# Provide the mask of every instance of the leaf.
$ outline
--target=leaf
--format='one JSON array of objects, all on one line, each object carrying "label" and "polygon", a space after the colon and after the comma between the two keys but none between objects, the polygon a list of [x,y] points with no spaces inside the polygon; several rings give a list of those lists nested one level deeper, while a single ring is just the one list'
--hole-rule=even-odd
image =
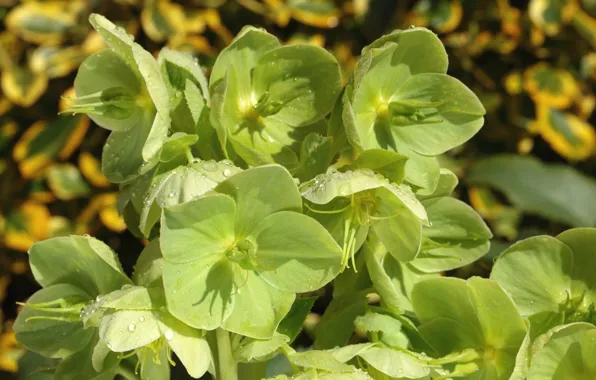
[{"label": "leaf", "polygon": [[244,269],[239,265],[234,265],[234,289],[234,304],[230,315],[223,323],[222,327],[231,332],[258,339],[267,339],[272,337],[282,319],[289,311],[295,298],[295,294],[272,287],[257,273]]},{"label": "leaf", "polygon": [[408,344],[408,339],[401,330],[402,326],[398,320],[388,315],[372,312],[368,312],[365,314],[357,317],[354,322],[355,327],[363,330],[369,332],[381,333],[379,337],[380,341],[391,347],[398,347],[407,348]]},{"label": "leaf", "polygon": [[120,361],[115,354],[109,355],[108,361],[104,366],[103,371],[99,372],[94,369],[92,359],[94,353],[94,349],[98,343],[98,337],[94,336],[84,349],[75,354],[64,359],[58,366],[56,370],[54,379],[61,380],[76,380],[82,378],[93,380],[110,380],[114,378],[117,370],[116,367]]},{"label": "leaf", "polygon": [[257,247],[256,258],[258,263],[257,272],[268,284],[281,290],[299,293],[313,291],[320,288],[336,277],[341,268],[341,249],[329,233],[313,219],[304,215],[288,211],[280,211],[265,218],[249,238],[255,242]]},{"label": "leaf", "polygon": [[538,352],[534,354],[528,374],[528,378],[540,380],[553,379],[569,379],[573,378],[582,379],[588,379],[596,376],[596,368],[592,359],[596,352],[596,347],[594,343],[596,339],[596,329],[592,324],[584,323],[575,323],[556,327],[549,333],[550,337],[546,343]]},{"label": "leaf", "polygon": [[233,176],[220,184],[215,188],[216,192],[229,195],[236,201],[236,210],[235,232],[237,237],[247,237],[265,217],[279,211],[302,211],[302,201],[296,185],[288,171],[280,165],[269,165],[246,170]]},{"label": "leaf", "polygon": [[439,180],[435,189],[432,193],[428,194],[425,190],[417,193],[419,199],[424,200],[432,198],[445,197],[451,196],[459,181],[457,176],[450,170],[445,168],[441,168],[440,171]]},{"label": "leaf", "polygon": [[285,344],[291,343],[287,335],[275,333],[271,339],[263,340],[248,338],[244,338],[241,342],[238,348],[234,350],[234,358],[238,361],[244,363],[249,363],[274,353],[277,349]]},{"label": "leaf", "polygon": [[267,103],[280,109],[269,116],[261,113],[264,117],[268,116],[273,119],[291,126],[296,127],[307,125],[317,121],[330,112],[341,89],[341,75],[339,69],[339,65],[334,57],[324,49],[310,45],[290,45],[277,48],[269,51],[260,57],[253,73],[253,89],[256,100],[267,96]]},{"label": "leaf", "polygon": [[488,251],[490,245],[488,240],[492,237],[492,233],[480,216],[470,207],[457,199],[448,197],[442,197],[424,201],[423,204],[428,214],[430,225],[423,228],[423,236],[428,239],[440,244],[437,249],[431,245],[427,248],[422,244],[421,252],[411,264],[416,268],[424,272],[438,272],[455,269],[469,264],[478,259]]},{"label": "leaf", "polygon": [[[551,220],[561,222],[574,227],[591,227],[596,226],[596,211],[593,200],[596,196],[596,181],[581,174],[568,166],[543,164],[534,158],[509,155],[502,155],[479,161],[467,174],[466,179],[467,183],[487,185],[502,191],[515,206],[525,212],[542,216]],[[568,194],[572,191],[574,196],[570,198]]]},{"label": "leaf", "polygon": [[334,298],[330,303],[317,326],[314,348],[319,349],[330,349],[339,346],[344,346],[352,335],[356,317],[365,313],[367,302],[366,294],[362,293],[350,294]]},{"label": "leaf", "polygon": [[[68,316],[60,314],[57,307],[56,312],[40,310],[33,307],[26,306],[18,315],[13,328],[16,333],[16,339],[24,346],[30,350],[51,358],[62,358],[67,357],[81,350],[89,343],[96,332],[92,329],[84,329],[82,322],[78,320],[57,320],[48,318],[59,317],[69,318]],[[32,305],[65,299],[72,305],[88,301],[92,298],[83,291],[72,285],[66,284],[49,285],[40,290],[30,297],[26,304]]]},{"label": "leaf", "polygon": [[57,284],[69,284],[77,287],[93,297],[99,295],[106,294],[125,285],[130,284],[130,280],[125,275],[115,254],[107,245],[91,237],[76,236],[58,237],[35,243],[29,252],[30,264],[35,279],[44,287]]},{"label": "leaf", "polygon": [[393,377],[414,379],[421,378],[428,375],[431,372],[427,365],[419,361],[414,357],[403,352],[386,348],[373,347],[359,354],[359,356],[372,366],[381,372],[389,376]]},{"label": "leaf", "polygon": [[304,322],[314,303],[318,297],[299,297],[295,299],[290,310],[286,315],[277,328],[277,332],[286,336],[289,338],[288,344],[294,341],[302,329]]},{"label": "leaf", "polygon": [[354,163],[355,167],[361,169],[369,169],[383,176],[393,183],[401,183],[405,176],[405,167],[408,157],[391,151],[380,149],[372,149],[364,151],[360,154]]},{"label": "leaf", "polygon": [[116,310],[112,311],[107,311],[101,319],[99,327],[99,336],[113,352],[124,352],[136,349],[145,346],[161,337],[161,333],[156,320],[151,310]]},{"label": "leaf", "polygon": [[513,245],[500,255],[492,269],[491,278],[499,283],[511,296],[521,314],[526,316],[545,311],[558,312],[561,304],[565,303],[571,290],[570,278],[573,266],[573,253],[569,247],[558,240],[548,236],[537,236],[519,242]]},{"label": "leaf", "polygon": [[293,364],[299,367],[306,368],[312,368],[329,372],[335,372],[339,373],[348,372],[353,372],[354,368],[346,364],[340,362],[329,353],[325,351],[307,351],[294,353],[288,356],[288,360]]},{"label": "leaf", "polygon": [[167,139],[162,148],[160,152],[159,159],[162,162],[167,162],[171,161],[179,155],[183,155],[185,150],[189,148],[198,141],[198,136],[194,135],[190,135],[182,132],[176,132]]},{"label": "leaf", "polygon": [[168,262],[183,264],[197,259],[214,260],[219,259],[232,245],[235,241],[235,235],[233,223],[236,212],[236,205],[231,197],[221,194],[215,194],[202,197],[193,201],[169,207],[163,211],[160,244],[163,255]]},{"label": "leaf", "polygon": [[148,287],[162,284],[162,278],[163,256],[161,252],[159,239],[154,239],[144,248],[136,262],[134,271],[132,277],[133,283],[141,286]]},{"label": "leaf", "polygon": [[78,169],[73,164],[55,164],[49,168],[46,174],[48,181],[48,185],[57,198],[63,200],[70,200],[88,195],[90,189],[89,185],[85,182]]},{"label": "leaf", "polygon": [[308,181],[317,175],[326,172],[331,160],[332,139],[329,137],[324,137],[318,133],[312,132],[306,136],[302,142],[300,152],[300,164],[294,175],[302,181],[300,182]]},{"label": "leaf", "polygon": [[189,202],[214,189],[218,184],[241,170],[227,161],[218,162],[210,161],[196,161],[158,175],[153,178],[151,186],[145,191],[141,211],[139,227],[145,236],[149,236],[153,227],[160,217],[162,208]]}]

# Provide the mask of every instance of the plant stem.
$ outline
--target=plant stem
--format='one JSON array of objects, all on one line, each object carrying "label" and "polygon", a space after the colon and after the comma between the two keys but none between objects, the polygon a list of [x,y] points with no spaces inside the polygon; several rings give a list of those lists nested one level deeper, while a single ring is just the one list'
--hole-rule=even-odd
[{"label": "plant stem", "polygon": [[223,329],[219,328],[215,331],[216,336],[219,362],[218,380],[238,380],[238,365],[233,356],[231,348],[229,332]]},{"label": "plant stem", "polygon": [[117,374],[126,379],[127,380],[139,380],[139,376],[135,374],[135,371],[122,363],[118,366],[117,373]]},{"label": "plant stem", "polygon": [[185,150],[185,154],[189,164],[193,162],[194,162],[194,157],[190,149],[191,148],[186,147]]}]

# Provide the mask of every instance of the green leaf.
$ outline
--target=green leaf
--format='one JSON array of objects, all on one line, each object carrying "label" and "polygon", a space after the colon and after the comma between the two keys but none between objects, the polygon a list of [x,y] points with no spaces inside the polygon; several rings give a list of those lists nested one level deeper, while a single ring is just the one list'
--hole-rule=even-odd
[{"label": "green leaf", "polygon": [[47,358],[30,351],[26,351],[18,360],[18,378],[21,380],[54,380],[54,371],[59,363],[59,360]]},{"label": "green leaf", "polygon": [[61,200],[70,200],[88,195],[90,191],[90,187],[85,181],[77,167],[71,164],[55,164],[48,169],[46,173],[48,185],[57,198]]},{"label": "green leaf", "polygon": [[124,352],[145,346],[161,337],[161,333],[156,320],[151,310],[115,310],[113,311],[107,311],[101,319],[99,330],[99,336],[113,352]]},{"label": "green leaf", "polygon": [[307,351],[294,353],[288,356],[288,360],[293,364],[299,367],[306,368],[312,368],[329,372],[343,373],[344,372],[352,372],[355,370],[352,366],[342,363],[334,357],[329,352],[323,351]]},{"label": "green leaf", "polygon": [[289,343],[293,342],[300,332],[307,316],[317,298],[313,296],[314,297],[302,297],[296,298],[291,308],[279,325],[277,329],[279,333],[289,337]]},{"label": "green leaf", "polygon": [[[83,325],[78,316],[78,312],[74,311],[68,314],[59,313],[60,308],[55,308],[56,311],[48,311],[26,306],[18,315],[13,328],[16,333],[16,340],[30,350],[51,358],[62,358],[67,357],[83,349],[92,339],[93,335],[97,333],[95,329],[84,329]],[[75,286],[67,284],[55,284],[38,291],[28,300],[27,304],[32,305],[64,299],[71,305],[82,303],[92,299],[89,295]],[[49,318],[64,318],[64,320],[58,320]]]},{"label": "green leaf", "polygon": [[[592,201],[596,196],[596,181],[581,174],[571,167],[562,165],[546,165],[534,158],[511,155],[501,155],[480,161],[469,170],[466,176],[466,181],[471,184],[478,184],[491,186],[503,192],[515,207],[527,213],[534,214],[575,227],[591,227],[596,226],[596,204]],[[569,193],[573,193],[573,197],[569,197]]]},{"label": "green leaf", "polygon": [[[268,52],[261,56],[253,72],[253,96],[259,100],[266,97],[268,106],[274,108],[260,115],[264,117],[268,116],[277,121],[296,127],[307,125],[320,119],[330,112],[341,89],[341,75],[339,69],[339,65],[333,55],[321,48],[310,45],[290,45],[277,48]],[[272,112],[270,117],[267,112]]]},{"label": "green leaf", "polygon": [[541,380],[553,379],[557,380],[570,379],[588,379],[596,377],[596,367],[593,359],[596,354],[596,329],[593,324],[583,323],[575,323],[556,327],[547,335],[550,335],[548,340],[537,353],[534,354],[528,374],[528,378],[532,379]]},{"label": "green leaf", "polygon": [[459,181],[458,177],[450,170],[445,168],[441,168],[438,182],[435,189],[431,194],[425,191],[421,191],[417,193],[419,199],[424,200],[432,198],[445,197],[451,196]]},{"label": "green leaf", "polygon": [[116,366],[120,361],[114,353],[110,354],[101,372],[96,371],[93,366],[93,357],[94,351],[97,346],[98,342],[97,332],[95,330],[93,339],[86,345],[84,349],[64,359],[58,366],[56,370],[54,379],[59,380],[77,380],[83,378],[93,380],[113,380],[117,371]]},{"label": "green leaf", "polygon": [[398,183],[402,182],[405,176],[405,167],[408,157],[391,151],[380,149],[371,149],[363,152],[358,157],[354,163],[354,166],[359,169],[369,169],[380,174],[386,178],[391,182]]},{"label": "green leaf", "polygon": [[422,272],[438,272],[450,270],[468,265],[479,258],[487,252],[490,246],[489,239],[492,238],[492,234],[482,218],[469,206],[455,198],[441,197],[424,201],[423,203],[428,213],[430,225],[423,228],[423,236],[440,245],[437,249],[431,243],[427,248],[423,243],[420,255],[410,264]]},{"label": "green leaf", "polygon": [[308,181],[317,175],[326,172],[331,160],[332,139],[329,137],[325,137],[317,133],[313,132],[306,136],[302,142],[300,152],[300,164],[296,171],[295,176],[300,179],[301,182]]},{"label": "green leaf", "polygon": [[100,241],[90,237],[78,236],[58,237],[35,243],[29,251],[30,262],[32,271],[36,280],[44,287],[57,284],[69,284],[77,287],[92,297],[99,295],[106,294],[131,282],[124,273],[116,255],[109,247]]},{"label": "green leaf", "polygon": [[237,361],[247,363],[254,361],[267,356],[275,352],[280,347],[290,342],[289,336],[279,333],[275,333],[271,339],[264,340],[249,338],[245,338],[241,341],[239,346],[234,351],[234,356]]},{"label": "green leaf", "polygon": [[199,197],[212,190],[221,182],[242,170],[234,166],[228,161],[217,162],[211,161],[196,161],[156,176],[152,181],[152,184],[145,193],[140,218],[140,228],[146,236],[149,236],[154,225],[159,219],[161,215],[161,209],[165,207],[186,203]]},{"label": "green leaf", "polygon": [[380,333],[379,336],[380,341],[391,347],[398,347],[407,348],[408,344],[408,339],[401,330],[402,324],[396,319],[388,315],[372,312],[367,312],[366,314],[357,317],[354,322],[355,327],[363,330],[367,332],[371,332]]},{"label": "green leaf", "polygon": [[339,246],[325,229],[313,219],[305,215],[286,211],[281,211],[265,218],[249,238],[255,242],[257,247],[256,259],[258,263],[257,272],[268,284],[281,290],[300,293],[319,289],[333,279],[339,272],[341,268],[341,250]]},{"label": "green leaf", "polygon": [[265,217],[279,211],[302,211],[302,201],[296,185],[289,172],[280,165],[268,165],[262,167],[252,168],[237,174],[218,185],[214,191],[228,195],[236,201],[236,211],[235,232],[237,237],[244,237],[249,235]]},{"label": "green leaf", "polygon": [[162,284],[162,278],[163,256],[161,252],[159,239],[153,240],[144,248],[136,262],[134,271],[132,277],[133,282],[137,285],[148,287]]},{"label": "green leaf", "polygon": [[350,294],[334,298],[325,311],[320,321],[317,325],[315,342],[314,347],[317,349],[330,349],[339,346],[344,346],[352,335],[356,317],[365,313],[367,302],[366,294],[362,293]]},{"label": "green leaf", "polygon": [[185,150],[189,148],[198,141],[198,136],[194,135],[190,135],[182,132],[176,132],[169,137],[164,144],[160,152],[159,157],[160,162],[167,162],[171,161],[177,157],[184,154]]},{"label": "green leaf", "polygon": [[213,260],[218,259],[235,243],[234,218],[237,209],[233,199],[227,195],[219,194],[205,196],[190,202],[165,208],[162,216],[160,246],[164,257],[169,263],[186,263],[198,259]]},{"label": "green leaf", "polygon": [[272,337],[282,319],[289,311],[295,298],[295,294],[272,287],[257,273],[242,268],[238,265],[234,265],[235,287],[233,308],[230,315],[224,322],[222,327],[229,331],[246,336],[259,339],[267,339]]},{"label": "green leaf", "polygon": [[547,236],[537,236],[519,242],[513,245],[500,255],[493,268],[491,278],[499,283],[511,296],[515,302],[520,313],[525,316],[544,311],[558,312],[561,304],[565,303],[571,291],[570,277],[572,273],[573,263],[573,253],[569,247],[555,238]]},{"label": "green leaf", "polygon": [[419,361],[413,356],[405,352],[394,350],[387,348],[373,347],[359,354],[359,356],[372,366],[381,372],[391,377],[415,379],[426,376],[431,372],[427,365]]}]

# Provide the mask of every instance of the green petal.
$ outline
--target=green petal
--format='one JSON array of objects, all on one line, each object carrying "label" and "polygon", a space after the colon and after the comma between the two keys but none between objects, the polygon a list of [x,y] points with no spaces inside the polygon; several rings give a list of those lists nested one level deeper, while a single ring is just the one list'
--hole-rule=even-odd
[{"label": "green petal", "polygon": [[225,161],[220,162],[208,161],[201,162],[194,162],[159,175],[154,178],[151,185],[145,195],[140,217],[140,223],[139,227],[145,236],[149,236],[154,225],[159,220],[162,208],[188,202],[195,199],[213,189],[221,182],[242,170]]},{"label": "green petal", "polygon": [[489,248],[489,240],[493,235],[482,219],[471,207],[456,199],[447,197],[430,199],[423,202],[429,216],[430,225],[423,228],[423,236],[438,244],[438,248],[429,245],[427,249],[423,243],[420,255],[410,264],[423,272],[439,272],[462,267],[471,263],[486,253]]},{"label": "green petal", "polygon": [[[133,100],[142,93],[143,84],[129,63],[111,49],[104,49],[90,56],[81,64],[74,82],[74,86],[77,97],[80,98],[112,89],[119,89],[122,94],[127,94]],[[126,131],[132,129],[143,117],[145,110],[139,106],[133,106],[128,110],[115,107],[120,103],[116,103],[114,107],[105,110],[104,115],[98,114],[88,114],[91,119],[103,128],[116,131]],[[121,117],[117,114],[118,109],[122,113]],[[126,116],[127,111],[131,113]]]},{"label": "green petal", "polygon": [[359,155],[354,164],[356,168],[373,170],[373,171],[382,175],[393,183],[401,183],[405,176],[405,167],[408,157],[391,151],[380,149],[372,149],[363,152]]},{"label": "green petal", "polygon": [[295,294],[277,289],[268,284],[255,272],[243,269],[238,265],[234,265],[235,277],[234,306],[230,315],[223,324],[223,328],[235,333],[258,339],[266,339],[272,337],[282,319],[289,311],[295,298]]},{"label": "green petal", "polygon": [[161,284],[163,260],[163,256],[161,252],[159,239],[154,239],[142,251],[135,265],[132,277],[133,282],[137,285],[148,287]]},{"label": "green petal", "polygon": [[318,289],[333,279],[339,272],[341,268],[341,249],[328,232],[312,218],[297,213],[282,211],[267,217],[258,226],[257,230],[253,232],[252,237],[256,243],[257,247],[256,259],[258,264],[257,271],[264,280],[279,289],[291,292],[306,292]]},{"label": "green petal", "polygon": [[358,170],[342,172],[334,171],[319,175],[313,179],[301,185],[300,190],[304,198],[311,202],[318,204],[326,204],[338,196],[346,197],[359,192],[380,187],[388,184],[388,180],[380,175],[375,175],[373,171],[369,169],[358,169]]},{"label": "green petal", "polygon": [[269,104],[279,104],[281,109],[269,117],[295,127],[306,125],[314,122],[329,113],[341,89],[341,75],[339,69],[339,65],[334,57],[324,49],[310,45],[290,45],[271,50],[263,55],[254,69],[253,76],[253,89],[256,100],[266,95]]},{"label": "green petal", "polygon": [[124,273],[116,255],[109,247],[100,241],[90,237],[78,236],[69,237],[58,237],[35,243],[29,252],[31,268],[36,280],[44,287],[60,283],[70,284],[79,288],[91,296],[106,294],[131,282]]},{"label": "green petal", "polygon": [[[39,310],[25,306],[18,316],[13,327],[18,342],[30,350],[51,358],[63,358],[71,355],[83,349],[97,332],[93,329],[84,329],[82,321],[63,321],[48,319],[41,319],[27,320],[32,317],[60,317],[64,314]],[[50,285],[40,290],[28,299],[27,304],[33,304],[49,302],[64,298],[68,298],[72,304],[88,301],[92,297],[74,286],[66,284]]]},{"label": "green petal", "polygon": [[516,304],[518,309],[523,316],[527,316],[544,311],[559,311],[559,306],[565,302],[571,291],[571,283],[570,278],[573,266],[573,253],[569,247],[558,240],[548,236],[539,236],[524,240],[513,245],[499,256],[492,270],[491,278],[499,283],[512,297]]},{"label": "green petal", "polygon": [[234,287],[233,278],[233,270],[230,264],[222,260],[217,256],[204,256],[194,261],[180,264],[172,263],[165,260],[163,268],[163,277],[168,310],[173,316],[192,327],[208,330],[212,330],[220,326],[232,311],[234,300],[232,293]]},{"label": "green petal", "polygon": [[212,364],[213,361],[209,345],[201,330],[194,329],[177,320],[166,312],[160,312],[158,322],[160,330],[167,342],[183,365],[190,376],[194,378],[199,378],[204,375]]},{"label": "green petal", "polygon": [[161,334],[155,317],[152,311],[148,310],[119,310],[105,313],[101,320],[99,328],[99,336],[113,352],[124,352],[136,349],[144,346],[160,338]]},{"label": "green petal", "polygon": [[132,67],[134,67],[134,59],[132,49],[132,47],[134,40],[132,36],[128,35],[124,29],[115,25],[103,16],[98,14],[90,14],[89,21],[93,27],[97,30],[109,47],[111,48],[120,56]]},{"label": "green petal", "polygon": [[236,206],[233,199],[222,194],[204,196],[196,200],[164,209],[161,224],[161,249],[165,259],[172,263],[184,263],[199,259],[204,259],[223,254],[235,241],[234,227],[233,223],[236,212]]},{"label": "green petal", "polygon": [[571,248],[573,252],[572,293],[572,298],[581,297],[585,291],[587,296],[584,300],[583,306],[587,308],[592,302],[596,302],[596,279],[594,275],[594,271],[595,261],[594,256],[596,253],[596,228],[579,228],[568,230],[558,235],[557,239],[561,241]]},{"label": "green petal", "polygon": [[401,141],[415,152],[425,155],[437,155],[463,143],[472,137],[483,126],[485,111],[481,103],[473,92],[455,78],[442,74],[419,74],[409,79],[391,98],[391,102],[401,101],[414,104],[425,103],[441,102],[441,105],[424,109],[424,115],[433,114],[429,119],[439,121],[428,124],[412,122],[412,125],[402,126],[392,125],[391,131],[395,139]]},{"label": "green petal", "polygon": [[550,337],[544,346],[533,356],[528,376],[529,379],[543,380],[584,379],[590,379],[596,377],[596,367],[593,360],[596,354],[596,329],[593,325],[586,323],[576,323],[568,325],[558,326],[549,332]]},{"label": "green petal", "polygon": [[296,185],[290,173],[280,165],[269,165],[250,169],[235,175],[218,185],[214,191],[228,195],[236,201],[236,210],[235,233],[238,238],[248,236],[264,218],[278,211],[302,211],[302,201]]},{"label": "green petal", "polygon": [[421,378],[428,375],[431,371],[426,364],[416,359],[414,356],[402,351],[393,350],[388,348],[372,347],[358,355],[370,365],[385,374],[392,377],[414,379]]}]

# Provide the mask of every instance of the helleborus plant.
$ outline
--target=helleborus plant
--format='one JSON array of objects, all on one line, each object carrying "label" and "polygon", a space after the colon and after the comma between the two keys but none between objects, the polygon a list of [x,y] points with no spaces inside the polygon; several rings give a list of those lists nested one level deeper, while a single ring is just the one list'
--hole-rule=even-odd
[{"label": "helleborus plant", "polygon": [[[129,279],[114,253],[106,244],[87,236],[56,237],[34,244],[28,253],[34,277],[43,288],[25,302],[14,326],[17,340],[27,349],[56,361],[57,367],[43,369],[58,379],[88,379],[169,380],[170,366],[180,362],[191,378],[246,379],[535,379],[593,377],[594,327],[594,229],[569,230],[556,237],[537,237],[512,245],[497,261],[490,280],[476,277],[466,280],[444,276],[446,272],[472,264],[487,252],[492,233],[472,208],[450,196],[459,181],[452,172],[439,166],[436,156],[467,141],[482,126],[484,109],[474,94],[454,78],[446,76],[447,57],[441,41],[427,29],[416,28],[390,33],[365,48],[355,71],[344,88],[336,59],[322,48],[305,45],[284,45],[264,30],[246,26],[218,57],[209,73],[190,55],[165,48],[154,58],[121,29],[97,14],[89,19],[109,47],[85,59],[75,79],[76,96],[68,112],[87,113],[96,124],[112,131],[104,148],[101,168],[108,179],[121,185],[118,208],[130,232],[147,242]],[[48,173],[55,188],[76,177],[65,170]],[[299,347],[302,326],[314,336],[313,348]],[[311,312],[325,309],[319,322]],[[63,194],[67,200],[85,189]]]}]

